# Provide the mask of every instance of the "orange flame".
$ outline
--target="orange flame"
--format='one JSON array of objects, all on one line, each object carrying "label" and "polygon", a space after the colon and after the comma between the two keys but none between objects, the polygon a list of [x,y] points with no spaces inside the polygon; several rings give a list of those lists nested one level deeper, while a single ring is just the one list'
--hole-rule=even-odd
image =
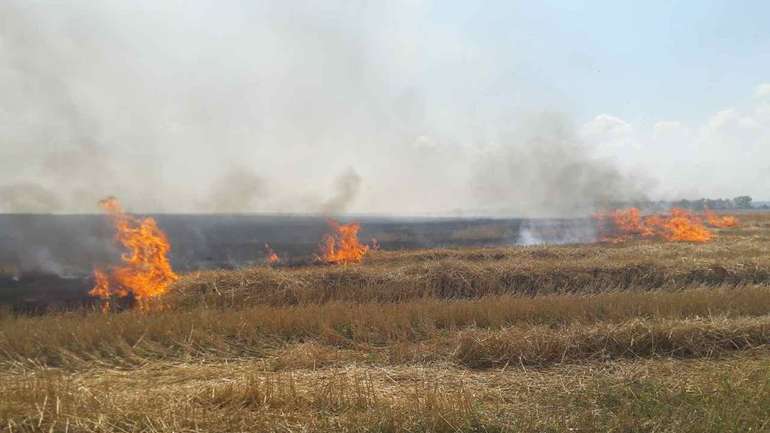
[{"label": "orange flame", "polygon": [[672,241],[706,242],[712,239],[712,233],[704,226],[701,218],[686,210],[677,208],[671,209],[670,215],[657,215],[641,216],[639,210],[635,208],[619,209],[604,213],[599,213],[593,216],[597,220],[601,241],[620,242],[635,238],[659,238]]},{"label": "orange flame", "polygon": [[111,274],[99,269],[94,270],[95,287],[88,293],[104,300],[103,308],[109,309],[109,298],[114,297],[125,297],[131,294],[141,310],[148,308],[150,301],[166,293],[172,283],[178,279],[172,269],[167,257],[171,246],[153,218],[139,219],[125,213],[117,199],[111,196],[98,203],[111,217],[116,233],[115,239],[128,251],[121,256],[122,265],[112,268]]},{"label": "orange flame", "polygon": [[633,208],[627,209],[618,209],[605,213],[599,213],[594,216],[599,222],[602,241],[619,242],[635,237],[648,238],[654,236],[655,232],[653,228],[657,223],[655,220],[651,226],[646,220],[641,217],[638,209]]},{"label": "orange flame", "polygon": [[270,244],[265,243],[265,259],[268,265],[273,265],[277,264],[280,260],[279,256],[275,252],[269,245]]},{"label": "orange flame", "polygon": [[360,243],[358,239],[358,232],[361,226],[357,223],[341,224],[333,220],[328,220],[328,223],[334,232],[325,236],[321,247],[322,251],[322,260],[328,263],[336,264],[359,263],[368,251],[369,247]]},{"label": "orange flame", "polygon": [[734,227],[738,225],[738,221],[736,217],[727,215],[725,216],[717,216],[714,212],[707,209],[704,212],[704,217],[708,225],[717,228],[725,228]]},{"label": "orange flame", "polygon": [[702,219],[686,210],[675,208],[671,210],[671,216],[665,221],[664,228],[661,234],[666,240],[698,242],[705,242],[711,240],[712,234],[703,224]]}]

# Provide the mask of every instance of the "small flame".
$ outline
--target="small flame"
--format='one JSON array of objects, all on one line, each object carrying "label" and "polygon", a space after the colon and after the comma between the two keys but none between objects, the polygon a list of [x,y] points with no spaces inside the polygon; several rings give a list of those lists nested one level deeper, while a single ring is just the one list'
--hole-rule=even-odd
[{"label": "small flame", "polygon": [[265,243],[265,259],[268,265],[274,265],[278,263],[279,263],[280,259],[278,255],[269,245],[270,244]]},{"label": "small flame", "polygon": [[717,228],[725,228],[734,227],[738,225],[738,221],[736,217],[727,215],[723,216],[717,216],[714,212],[707,209],[704,212],[704,217],[708,225]]},{"label": "small flame", "polygon": [[675,208],[671,209],[670,215],[657,215],[641,216],[637,207],[627,209],[619,209],[604,213],[598,213],[593,217],[597,220],[601,241],[618,242],[636,238],[642,239],[659,238],[671,241],[706,242],[711,240],[714,235],[705,227],[701,218],[687,210]]},{"label": "small flame", "polygon": [[[110,302],[113,292],[110,288],[110,280],[108,274],[98,269],[95,269],[93,273],[95,284],[94,288],[88,293],[92,296],[101,298],[101,308],[103,312],[109,311],[111,306]],[[116,288],[114,295],[122,297],[127,296],[127,293],[121,288]]]},{"label": "small flame", "polygon": [[178,277],[173,271],[167,257],[171,246],[153,218],[139,219],[125,213],[117,199],[111,196],[99,202],[100,206],[111,216],[116,233],[115,239],[128,251],[121,256],[122,265],[112,268],[110,274],[100,269],[94,269],[95,287],[88,293],[103,300],[103,308],[108,309],[110,297],[125,297],[132,294],[140,309],[147,309],[150,301],[166,293],[172,284]]},{"label": "small flame", "polygon": [[356,223],[341,224],[331,219],[327,221],[334,232],[325,236],[321,247],[322,251],[322,260],[328,263],[335,264],[360,263],[369,249],[368,245],[361,244],[358,239],[358,233],[360,229],[360,225]]}]

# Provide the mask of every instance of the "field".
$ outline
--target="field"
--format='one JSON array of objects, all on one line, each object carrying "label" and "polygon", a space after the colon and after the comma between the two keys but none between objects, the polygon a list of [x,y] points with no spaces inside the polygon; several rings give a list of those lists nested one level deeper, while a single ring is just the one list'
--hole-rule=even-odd
[{"label": "field", "polygon": [[0,428],[6,431],[129,432],[264,431],[287,432],[759,432],[770,431],[770,214],[741,215],[740,227],[716,230],[716,240],[703,244],[650,241],[551,246],[426,249],[371,252],[360,265],[255,267],[188,272],[150,312],[128,310],[104,314],[94,307],[36,315],[0,312]]}]

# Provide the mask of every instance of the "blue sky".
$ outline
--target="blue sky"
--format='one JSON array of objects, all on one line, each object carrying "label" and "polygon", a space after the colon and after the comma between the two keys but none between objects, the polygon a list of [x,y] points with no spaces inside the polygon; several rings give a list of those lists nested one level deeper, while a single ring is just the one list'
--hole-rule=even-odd
[{"label": "blue sky", "polygon": [[612,112],[624,118],[650,121],[662,117],[693,121],[703,118],[720,107],[731,104],[748,90],[767,80],[770,69],[770,1],[703,1],[544,1],[530,2],[490,1],[486,2],[440,1],[431,3],[430,15],[465,36],[471,43],[495,56],[501,74],[512,76],[537,88],[543,106],[560,101],[581,120],[586,120],[597,112]]}]

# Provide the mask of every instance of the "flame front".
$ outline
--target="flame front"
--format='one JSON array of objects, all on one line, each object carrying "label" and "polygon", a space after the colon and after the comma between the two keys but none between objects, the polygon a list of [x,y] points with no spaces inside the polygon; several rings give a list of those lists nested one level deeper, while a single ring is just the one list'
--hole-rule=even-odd
[{"label": "flame front", "polygon": [[712,239],[712,234],[703,224],[702,219],[688,211],[681,209],[675,208],[671,210],[671,216],[664,220],[663,229],[661,235],[668,240],[698,242],[706,242]]},{"label": "flame front", "polygon": [[637,238],[645,239],[650,238],[659,238],[671,241],[706,242],[711,240],[714,235],[704,226],[703,221],[700,217],[686,210],[675,208],[671,209],[670,215],[657,215],[641,216],[637,207],[627,209],[619,209],[604,213],[600,213],[593,216],[597,220],[601,241],[620,242],[630,239]]},{"label": "flame front", "polygon": [[725,228],[734,227],[738,225],[738,221],[736,217],[727,215],[725,216],[717,216],[714,212],[707,209],[704,212],[704,217],[708,225],[717,228]]},{"label": "flame front", "polygon": [[360,263],[369,249],[368,245],[361,244],[358,239],[358,233],[360,229],[360,225],[356,223],[345,224],[341,224],[333,220],[328,220],[328,223],[334,232],[325,236],[322,245],[322,260],[328,263],[337,264]]},{"label": "flame front", "polygon": [[117,199],[112,196],[99,202],[100,206],[110,215],[116,232],[115,239],[127,250],[121,257],[122,265],[112,268],[109,273],[99,269],[94,270],[95,287],[88,293],[104,300],[108,309],[110,297],[124,297],[132,295],[140,309],[147,309],[150,301],[166,293],[172,283],[178,279],[172,268],[167,256],[170,251],[170,245],[164,233],[153,218],[139,219],[125,213]]},{"label": "flame front", "polygon": [[269,244],[265,243],[265,259],[268,265],[273,265],[277,264],[280,260],[280,259],[277,253],[271,248]]}]

